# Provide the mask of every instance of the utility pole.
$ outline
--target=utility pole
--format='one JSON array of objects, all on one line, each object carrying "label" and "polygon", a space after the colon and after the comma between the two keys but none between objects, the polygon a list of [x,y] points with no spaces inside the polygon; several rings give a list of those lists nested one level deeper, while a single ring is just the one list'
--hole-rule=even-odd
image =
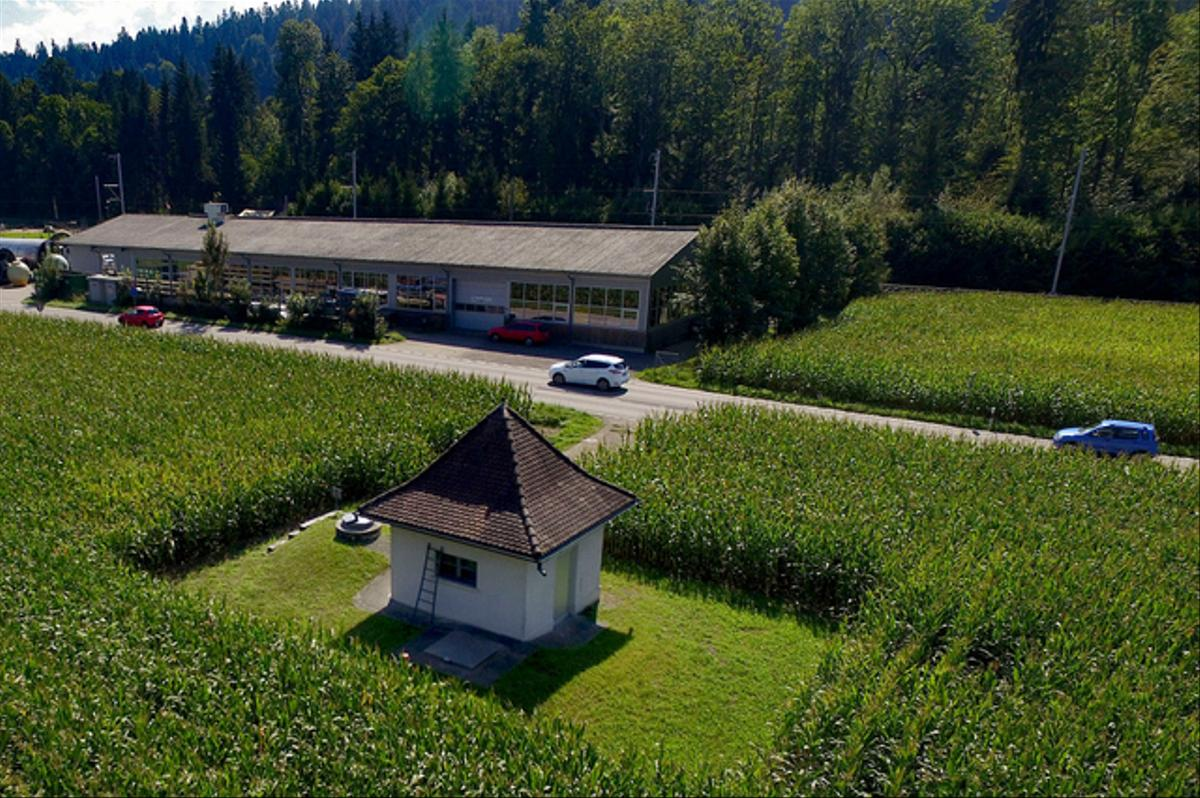
[{"label": "utility pole", "polygon": [[121,214],[124,214],[126,208],[122,166],[120,152],[109,156],[110,159],[115,160],[117,167],[117,183],[103,183],[104,188],[111,193],[107,201],[119,201]]},{"label": "utility pole", "polygon": [[352,150],[352,208],[353,218],[357,220],[357,149]]},{"label": "utility pole", "polygon": [[126,214],[125,194],[124,189],[122,165],[121,155],[119,151],[116,156],[118,179],[121,213]]},{"label": "utility pole", "polygon": [[661,153],[661,147],[655,150],[654,159],[655,168],[650,223],[651,226],[655,226],[656,222],[657,202],[659,184]]},{"label": "utility pole", "polygon": [[1059,281],[1060,274],[1071,225],[1086,154],[1086,147],[1082,147],[1065,223],[1064,232],[1057,259],[1050,295],[1056,295]]},{"label": "utility pole", "polygon": [[103,221],[103,212],[101,199],[100,180],[98,175],[94,175],[95,189],[97,209],[97,222]]}]

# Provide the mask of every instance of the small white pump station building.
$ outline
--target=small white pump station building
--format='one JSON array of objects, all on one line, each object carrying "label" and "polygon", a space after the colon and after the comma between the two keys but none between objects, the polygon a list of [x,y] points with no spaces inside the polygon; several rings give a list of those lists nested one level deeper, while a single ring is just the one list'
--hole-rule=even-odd
[{"label": "small white pump station building", "polygon": [[363,504],[358,513],[391,526],[391,605],[427,622],[445,618],[525,642],[548,633],[569,615],[579,614],[598,601],[604,525],[636,504],[636,496],[585,473],[517,414],[502,403],[417,477]]}]

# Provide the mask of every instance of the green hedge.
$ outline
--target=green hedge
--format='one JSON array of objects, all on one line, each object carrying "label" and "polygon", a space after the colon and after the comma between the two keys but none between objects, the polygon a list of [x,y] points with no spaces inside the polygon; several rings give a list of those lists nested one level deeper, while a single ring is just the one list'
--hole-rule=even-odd
[{"label": "green hedge", "polygon": [[[1048,292],[1051,285],[1062,233],[1061,225],[996,209],[944,204],[917,215],[890,218],[887,260],[893,282],[1009,291]],[[1155,212],[1090,211],[1081,213],[1074,222],[1058,290],[1067,294],[1196,302],[1200,298],[1200,216],[1196,205],[1184,205]]]}]

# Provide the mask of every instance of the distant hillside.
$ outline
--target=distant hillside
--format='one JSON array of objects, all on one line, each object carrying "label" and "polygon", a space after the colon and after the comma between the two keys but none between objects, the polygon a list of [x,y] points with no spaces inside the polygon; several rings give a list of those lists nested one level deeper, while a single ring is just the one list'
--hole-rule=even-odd
[{"label": "distant hillside", "polygon": [[223,11],[215,20],[181,20],[180,25],[163,30],[148,28],[131,35],[123,32],[113,43],[57,43],[49,49],[40,44],[34,51],[23,50],[0,54],[0,72],[13,81],[36,76],[39,64],[54,55],[65,59],[80,80],[93,80],[106,70],[120,69],[138,71],[157,85],[164,63],[177,65],[182,60],[206,75],[214,52],[220,44],[231,48],[250,62],[260,96],[273,94],[275,75],[271,60],[276,37],[284,22],[290,19],[312,20],[338,52],[346,52],[356,14],[361,10],[364,17],[388,15],[398,32],[406,32],[411,41],[418,41],[444,11],[459,28],[468,24],[490,25],[505,33],[516,28],[523,0],[319,0],[315,5],[307,0],[240,12]]}]

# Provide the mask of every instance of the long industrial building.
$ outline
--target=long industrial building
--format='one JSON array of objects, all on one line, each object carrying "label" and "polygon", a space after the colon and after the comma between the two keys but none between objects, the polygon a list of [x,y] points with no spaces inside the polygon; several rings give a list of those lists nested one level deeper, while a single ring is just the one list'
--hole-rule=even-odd
[{"label": "long industrial building", "polygon": [[[226,217],[216,218],[229,248],[227,276],[244,276],[257,299],[282,302],[290,293],[320,294],[331,288],[353,288],[377,291],[385,306],[412,321],[430,321],[434,326],[464,330],[485,330],[511,317],[544,320],[572,341],[651,351],[685,337],[689,319],[673,317],[670,301],[679,267],[696,239],[695,228],[438,221]],[[125,214],[69,238],[71,268],[88,274],[130,269],[141,283],[175,286],[200,255],[207,217]]]}]

